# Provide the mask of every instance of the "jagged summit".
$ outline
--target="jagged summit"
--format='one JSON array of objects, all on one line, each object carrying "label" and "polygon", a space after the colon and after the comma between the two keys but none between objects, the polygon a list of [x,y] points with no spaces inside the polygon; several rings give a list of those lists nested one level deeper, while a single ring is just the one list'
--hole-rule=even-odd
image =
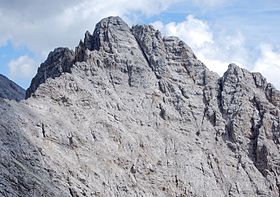
[{"label": "jagged summit", "polygon": [[[108,53],[112,54],[125,53],[132,53],[136,49],[140,49],[144,58],[147,62],[149,66],[158,78],[162,77],[166,71],[167,64],[171,64],[167,62],[170,57],[167,57],[167,52],[173,55],[175,59],[182,61],[189,72],[200,72],[201,76],[207,68],[200,62],[197,59],[191,48],[178,38],[172,36],[163,38],[158,30],[154,29],[152,25],[136,25],[131,28],[118,16],[114,17],[112,16],[107,18],[102,19],[96,26],[92,35],[88,30],[85,34],[84,40],[79,43],[75,50],[75,52],[66,48],[58,48],[51,52],[46,60],[39,68],[37,73],[26,92],[26,98],[30,97],[41,83],[44,83],[47,78],[54,78],[59,76],[65,72],[71,72],[71,68],[75,65],[76,62],[89,61],[88,51],[97,51],[101,53]],[[263,84],[256,84],[257,86],[261,85],[262,88],[267,91],[268,97],[274,97],[271,95],[280,94],[271,84],[267,83],[264,77],[256,73],[252,74],[261,81],[255,82]],[[230,72],[233,64],[230,64],[228,72]],[[279,105],[279,101],[273,101],[275,104]],[[194,73],[192,77],[197,76]],[[204,82],[198,82],[203,84]]]},{"label": "jagged summit", "polygon": [[248,88],[252,88],[252,86],[258,89],[259,89],[265,93],[266,97],[272,104],[276,106],[280,106],[280,93],[277,89],[276,90],[272,84],[267,82],[265,78],[260,74],[262,73],[257,73],[255,72],[251,73],[245,69],[240,68],[240,67],[235,64],[229,64],[228,69],[224,74],[222,78],[223,80],[228,78],[233,75],[236,77],[229,79],[231,80],[231,84],[239,84],[244,83],[242,84],[247,84]]},{"label": "jagged summit", "polygon": [[[162,73],[163,75],[166,65],[166,53],[174,54],[177,58],[181,58],[182,55],[185,60],[192,58],[194,60],[187,60],[190,61],[197,61],[197,64],[203,64],[198,61],[190,48],[182,41],[174,37],[162,38],[160,32],[149,25],[136,25],[131,28],[119,17],[109,17],[100,21],[96,26],[93,35],[86,31],[84,41],[81,41],[75,51],[65,48],[59,48],[50,53],[46,61],[39,67],[38,71],[26,93],[26,98],[29,98],[35,91],[40,84],[44,82],[48,77],[54,78],[65,72],[71,72],[71,69],[77,61],[78,62],[88,61],[92,58],[89,57],[90,51],[95,51],[100,54],[105,53],[115,55],[122,54],[126,55],[126,59],[133,58],[133,56],[143,62],[147,62],[149,66],[159,78]],[[176,46],[178,51],[174,51]]]},{"label": "jagged summit", "polygon": [[18,103],[0,99],[0,195],[5,196],[186,196],[190,197],[199,196],[213,197],[236,196],[266,196],[279,197],[280,163],[280,97],[279,92],[258,73],[252,73],[233,64],[229,65],[228,69],[222,77],[212,72],[198,59],[188,45],[176,37],[164,37],[150,25],[138,25],[130,27],[118,17],[108,17],[97,24],[93,33],[86,32],[84,40],[80,42],[75,51],[65,48],[59,48],[50,53],[46,61],[42,63],[27,92],[27,99],[23,102]]},{"label": "jagged summit", "polygon": [[[100,50],[101,47],[104,51],[112,53],[113,51],[112,45],[117,42],[122,41],[126,38],[125,37],[121,38],[119,37],[123,35],[123,36],[127,35],[130,31],[130,27],[119,17],[110,17],[102,19],[99,23],[97,23],[94,31],[92,35],[87,31],[85,34],[84,42],[80,43],[80,46],[90,50]],[[119,38],[121,40],[116,40]]]},{"label": "jagged summit", "polygon": [[71,72],[71,66],[72,68],[75,62],[75,53],[67,48],[57,48],[49,54],[45,62],[41,64],[39,68],[38,69],[36,76],[32,79],[30,87],[27,89],[26,94],[26,98],[30,97],[32,93],[34,93],[38,86],[43,83],[49,78],[54,78],[59,76],[64,72]]}]

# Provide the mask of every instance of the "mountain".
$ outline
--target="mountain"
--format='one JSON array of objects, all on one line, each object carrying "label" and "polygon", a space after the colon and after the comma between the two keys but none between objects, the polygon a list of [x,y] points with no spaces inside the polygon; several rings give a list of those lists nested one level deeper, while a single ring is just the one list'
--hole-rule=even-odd
[{"label": "mountain", "polygon": [[26,94],[26,100],[18,103],[0,99],[0,154],[0,195],[5,196],[184,196],[192,197],[197,196],[215,197],[234,196],[270,196],[275,197],[280,195],[280,93],[258,73],[252,73],[233,64],[229,65],[228,69],[222,77],[211,71],[197,58],[189,46],[176,37],[162,37],[160,32],[149,25],[137,25],[130,28],[120,17],[108,17],[98,23],[93,33],[86,32],[84,40],[80,42],[75,51],[65,48],[58,48],[51,52],[45,62],[41,64]]},{"label": "mountain", "polygon": [[6,77],[0,74],[0,98],[8,99],[13,100],[19,101],[24,99],[25,97],[25,90],[23,89],[15,83],[10,80]]}]

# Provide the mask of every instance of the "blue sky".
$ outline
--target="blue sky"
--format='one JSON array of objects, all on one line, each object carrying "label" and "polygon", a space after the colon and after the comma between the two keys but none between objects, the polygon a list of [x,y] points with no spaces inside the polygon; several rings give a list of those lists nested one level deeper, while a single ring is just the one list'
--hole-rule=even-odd
[{"label": "blue sky", "polygon": [[93,31],[95,25],[100,19],[112,15],[119,15],[130,24],[147,23],[152,24],[161,31],[163,35],[173,35],[178,36],[193,48],[198,57],[212,70],[222,75],[229,63],[233,62],[251,71],[260,72],[280,90],[280,45],[280,0],[257,0],[253,1],[245,0],[140,0],[106,0],[62,0],[58,1],[52,0],[47,1],[39,0],[1,0],[0,5],[0,73],[6,75],[23,87],[27,88],[38,67],[45,59],[49,51],[59,46],[74,48],[83,37],[85,30]]}]

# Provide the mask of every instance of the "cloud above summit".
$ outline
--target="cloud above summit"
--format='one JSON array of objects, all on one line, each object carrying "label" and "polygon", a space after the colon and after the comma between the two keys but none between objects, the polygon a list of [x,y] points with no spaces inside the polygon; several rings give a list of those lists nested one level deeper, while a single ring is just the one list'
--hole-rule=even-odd
[{"label": "cloud above summit", "polygon": [[239,66],[255,72],[260,72],[271,82],[277,87],[280,88],[279,74],[280,72],[280,50],[267,43],[261,43],[256,46],[259,55],[256,60],[251,58],[250,55],[251,51],[246,46],[246,38],[240,31],[226,31],[222,30],[216,31],[210,27],[207,21],[201,20],[190,15],[180,22],[172,22],[164,24],[162,21],[156,21],[151,23],[166,36],[176,36],[183,40],[192,48],[199,59],[206,64],[208,68],[222,76],[230,63],[234,63]]},{"label": "cloud above summit", "polygon": [[176,23],[177,22],[172,22],[165,24],[159,21],[152,23],[155,27],[161,31],[165,36],[177,36],[190,46],[194,51],[196,55],[202,61],[212,70],[216,72],[221,75],[225,72],[229,63],[235,63],[240,66],[247,63],[246,58],[247,52],[244,46],[244,39],[243,35],[239,32],[217,32],[211,29],[207,21],[201,20],[189,14],[183,21]]},{"label": "cloud above summit", "polygon": [[132,1],[128,0],[105,0],[59,0],[61,1],[50,0],[46,1],[42,0],[29,0],[25,1],[19,0],[2,0],[0,3],[0,45],[4,43],[8,40],[12,41],[14,45],[25,45],[31,50],[35,52],[47,53],[51,49],[57,46],[64,46],[75,47],[78,41],[86,30],[93,31],[95,24],[104,17],[119,15],[130,24],[142,21],[141,17],[147,17],[157,15],[168,9],[169,7],[178,3],[186,2],[196,4],[197,6],[204,7],[224,4],[223,3],[227,0],[212,0],[208,1],[204,0],[189,0],[185,1],[181,0],[136,0]]},{"label": "cloud above summit", "polygon": [[12,80],[19,79],[28,79],[35,75],[36,65],[34,60],[25,55],[26,56],[21,56],[18,58],[10,61],[8,65],[9,69],[9,76]]},{"label": "cloud above summit", "polygon": [[222,6],[229,2],[229,0],[193,0],[193,3],[199,6],[207,7],[208,9],[208,7],[212,8],[210,7]]},{"label": "cloud above summit", "polygon": [[74,47],[82,36],[85,31],[88,30],[92,31],[96,23],[103,18],[112,15],[118,15],[131,22],[135,19],[137,15],[142,15],[147,16],[159,13],[167,8],[173,1],[167,0],[136,0],[132,1],[126,0],[122,0],[118,1],[112,0],[103,1],[99,0],[63,0],[59,1],[51,0],[47,1],[39,0],[27,0],[29,1],[15,0],[12,1],[4,0],[0,2],[0,41],[3,43],[8,40],[12,40],[14,45],[25,45],[31,50],[37,52],[44,52],[46,53],[51,49],[57,46],[65,46]]}]

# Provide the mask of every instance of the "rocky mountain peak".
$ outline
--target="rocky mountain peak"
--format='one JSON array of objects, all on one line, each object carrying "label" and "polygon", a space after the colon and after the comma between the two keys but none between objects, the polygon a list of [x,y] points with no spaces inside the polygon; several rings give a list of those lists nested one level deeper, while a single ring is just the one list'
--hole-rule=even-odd
[{"label": "rocky mountain peak", "polygon": [[26,98],[30,97],[41,83],[44,83],[47,78],[54,78],[60,76],[64,72],[71,72],[71,67],[78,61],[85,61],[84,55],[86,50],[95,51],[102,51],[110,53],[114,53],[120,47],[119,44],[121,44],[125,47],[129,47],[130,41],[134,39],[133,35],[131,34],[129,26],[119,17],[109,17],[100,21],[96,26],[92,35],[88,30],[85,35],[84,41],[80,41],[80,42],[75,52],[67,48],[58,48],[51,52],[48,56],[45,62],[41,64],[36,75],[32,81],[31,84],[26,93]]},{"label": "rocky mountain peak", "polygon": [[109,17],[100,21],[96,26],[92,35],[88,30],[85,34],[84,40],[79,43],[74,52],[66,48],[59,48],[50,53],[47,59],[40,67],[37,74],[32,81],[30,86],[27,91],[26,98],[30,97],[41,83],[43,83],[49,77],[54,78],[65,72],[70,72],[73,65],[77,62],[90,61],[93,59],[88,56],[92,52],[104,56],[111,54],[111,57],[114,56],[115,61],[121,61],[130,62],[137,60],[146,62],[157,78],[160,78],[165,75],[168,75],[173,68],[167,69],[169,64],[179,64],[183,61],[185,69],[192,77],[199,76],[194,81],[203,84],[206,76],[202,76],[207,69],[196,57],[190,47],[178,38],[174,37],[162,37],[160,32],[152,27],[151,25],[136,25],[131,28],[119,17]]},{"label": "rocky mountain peak", "polygon": [[159,31],[148,25],[138,25],[130,27],[118,17],[109,17],[99,22],[93,33],[86,32],[84,40],[80,42],[75,51],[65,48],[59,48],[50,53],[46,61],[42,63],[27,92],[27,100],[18,104],[11,104],[1,99],[0,113],[5,115],[0,118],[1,161],[0,176],[0,195],[8,194],[30,196],[179,196],[279,196],[280,186],[279,154],[280,148],[280,123],[279,92],[259,73],[252,73],[233,64],[229,65],[228,69],[222,77],[210,71],[195,55],[188,45],[176,37],[162,37]]},{"label": "rocky mountain peak", "polygon": [[[98,23],[97,24],[94,31],[92,35],[88,32],[86,32],[84,40],[85,47],[90,50],[103,50],[106,52],[113,53],[113,50],[117,47],[113,45],[115,45],[119,42],[121,42],[125,41],[125,36],[130,35],[130,27],[119,17],[110,17],[103,19]],[[128,40],[131,37],[127,37]]]}]

